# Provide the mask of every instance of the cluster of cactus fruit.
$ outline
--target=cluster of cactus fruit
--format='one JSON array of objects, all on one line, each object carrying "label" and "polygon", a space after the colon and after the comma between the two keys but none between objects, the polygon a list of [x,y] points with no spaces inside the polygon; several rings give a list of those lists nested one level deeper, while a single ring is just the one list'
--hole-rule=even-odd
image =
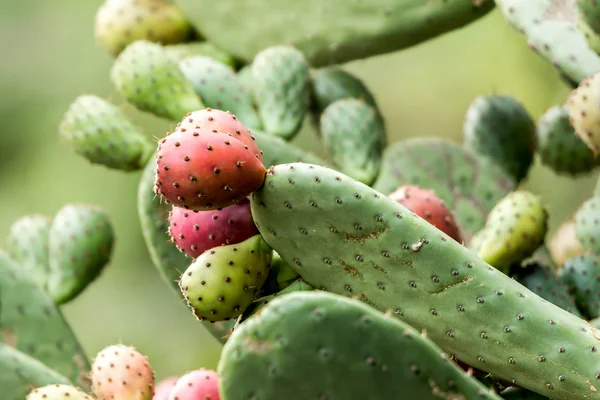
[{"label": "cluster of cactus fruit", "polygon": [[[224,345],[217,372],[202,367],[156,383],[151,362],[130,345],[108,345],[90,363],[60,310],[98,278],[111,256],[115,233],[106,213],[92,205],[68,204],[52,218],[34,214],[15,221],[0,257],[0,391],[4,400],[113,400],[438,399],[600,399],[600,186],[554,234],[548,238],[549,211],[540,197],[521,188],[536,157],[555,173],[576,178],[600,167],[600,5],[591,0],[468,0],[424,2],[420,0],[269,2],[186,0],[106,0],[96,15],[96,41],[115,58],[110,77],[119,95],[133,107],[178,124],[155,144],[118,107],[95,95],[81,95],[69,106],[60,125],[60,136],[73,150],[94,164],[126,172],[141,171],[138,199],[140,225],[153,263],[198,320]],[[536,122],[517,99],[499,94],[476,97],[465,112],[463,144],[429,136],[389,143],[388,128],[374,96],[361,81],[338,65],[343,62],[407,48],[479,19],[496,6],[527,38],[531,47],[553,63],[574,89],[565,102],[549,108]],[[290,143],[307,120],[316,132],[326,155],[322,158]],[[223,22],[243,15],[235,24]]]}]

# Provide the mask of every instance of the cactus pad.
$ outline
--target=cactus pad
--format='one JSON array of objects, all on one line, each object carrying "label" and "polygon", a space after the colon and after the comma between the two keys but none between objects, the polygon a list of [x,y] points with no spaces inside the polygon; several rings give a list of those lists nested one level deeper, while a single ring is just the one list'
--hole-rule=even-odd
[{"label": "cactus pad", "polygon": [[256,140],[256,143],[263,153],[263,161],[265,166],[277,165],[277,164],[293,162],[302,162],[320,165],[326,165],[327,163],[319,157],[292,144],[282,139],[266,133],[254,130],[252,132]]},{"label": "cactus pad", "polygon": [[385,151],[380,175],[374,185],[374,189],[388,195],[404,184],[410,184],[433,190],[445,203],[452,212],[463,231],[463,239],[467,241],[484,226],[487,215],[500,199],[516,187],[514,180],[499,167],[471,151],[465,149],[450,141],[434,138],[416,138],[392,144]]},{"label": "cactus pad", "polygon": [[236,63],[232,56],[218,48],[213,44],[209,42],[190,42],[186,43],[173,45],[167,45],[163,47],[166,53],[177,61],[180,62],[189,57],[198,56],[202,56],[209,57],[215,60],[231,67],[235,67]]},{"label": "cactus pad", "polygon": [[574,294],[576,303],[587,318],[590,319],[600,317],[600,257],[587,253],[570,259],[565,262],[561,271],[562,280],[569,286],[570,291]]},{"label": "cactus pad", "polygon": [[[300,292],[282,296],[272,301],[256,316],[243,323],[233,334],[224,348],[218,371],[221,378],[221,392],[224,399],[258,398],[267,400],[278,399],[396,399],[405,398],[431,400],[442,398],[471,400],[500,398],[453,363],[435,344],[408,325],[383,314],[358,301],[323,292]],[[310,379],[309,385],[297,377]]]},{"label": "cactus pad", "polygon": [[575,225],[576,237],[584,251],[589,251],[588,250],[596,254],[600,254],[600,197],[592,197],[584,202],[577,210],[574,217],[575,221]]},{"label": "cactus pad", "polygon": [[[314,67],[341,63],[395,51],[415,45],[468,24],[487,14],[495,5],[491,0],[466,0],[425,2],[421,0],[378,0],[364,1],[332,0],[325,2],[318,0],[299,1],[295,0],[267,1],[255,1],[250,3],[245,0],[234,0],[215,2],[211,0],[177,0],[177,4],[185,11],[194,25],[212,42],[247,62],[251,61],[257,53],[268,47],[283,44],[290,44],[300,49]],[[237,21],[224,29],[223,21]]]}]

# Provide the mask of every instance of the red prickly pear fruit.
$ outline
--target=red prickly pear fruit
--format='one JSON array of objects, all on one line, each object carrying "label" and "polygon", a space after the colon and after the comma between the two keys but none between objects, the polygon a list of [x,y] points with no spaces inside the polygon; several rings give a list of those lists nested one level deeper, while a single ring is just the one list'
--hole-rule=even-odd
[{"label": "red prickly pear fruit", "polygon": [[207,250],[219,246],[239,243],[260,233],[253,221],[250,206],[250,202],[247,197],[236,204],[218,210],[204,211],[192,211],[177,207],[173,207],[169,217],[169,233],[179,249],[190,257],[195,259]]},{"label": "red prickly pear fruit", "polygon": [[250,151],[249,147],[229,134],[202,129],[180,131],[178,130],[163,138],[159,143],[157,155],[157,166],[154,183],[154,191],[166,200],[176,206],[192,210],[212,210],[226,207],[241,201],[263,185],[266,175],[266,170],[261,160]]},{"label": "red prickly pear fruit", "polygon": [[155,392],[154,396],[152,400],[168,400],[170,393],[172,389],[178,381],[179,377],[170,377],[161,381],[156,385]]},{"label": "red prickly pear fruit", "polygon": [[216,372],[202,368],[201,369],[189,372],[181,377],[171,391],[168,400],[220,400],[219,389],[218,391],[219,377]]},{"label": "red prickly pear fruit", "polygon": [[98,400],[152,400],[154,393],[154,373],[147,358],[133,347],[119,344],[106,347],[98,353],[93,363],[91,373],[93,393]]},{"label": "red prickly pear fruit", "polygon": [[184,132],[204,129],[229,134],[247,146],[252,153],[254,154],[262,161],[262,153],[250,131],[238,120],[236,116],[228,112],[220,110],[208,108],[204,108],[190,113],[177,125],[176,130],[180,130]]},{"label": "red prickly pear fruit", "polygon": [[417,186],[409,185],[403,185],[388,196],[388,197],[404,206],[458,242],[462,243],[462,237],[459,226],[456,222],[452,213],[441,199],[431,190],[421,188]]}]

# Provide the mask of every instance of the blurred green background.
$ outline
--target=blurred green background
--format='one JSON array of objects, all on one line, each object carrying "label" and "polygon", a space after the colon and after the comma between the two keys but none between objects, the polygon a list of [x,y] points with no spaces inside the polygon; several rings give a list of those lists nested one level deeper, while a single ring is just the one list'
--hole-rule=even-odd
[{"label": "blurred green background", "polygon": [[[109,79],[111,58],[95,44],[93,34],[94,14],[101,1],[45,0],[0,1],[0,48],[3,56],[0,65],[0,114],[2,141],[0,148],[0,232],[6,232],[13,221],[27,213],[53,214],[63,205],[70,202],[95,203],[105,208],[112,217],[118,238],[113,260],[99,280],[64,310],[86,351],[92,356],[103,347],[118,342],[134,345],[149,357],[159,379],[200,367],[215,368],[221,348],[216,340],[207,335],[188,309],[159,277],[149,258],[140,232],[136,206],[136,195],[139,173],[126,174],[91,165],[73,153],[58,137],[58,124],[71,101],[80,94],[93,93],[123,104],[115,95]],[[523,102],[531,114],[536,118],[549,107],[563,102],[569,90],[551,66],[529,50],[521,37],[506,24],[497,10],[466,28],[408,50],[348,64],[347,68],[362,78],[375,95],[385,117],[392,142],[415,136],[441,136],[460,141],[464,115],[469,104],[477,95],[499,93],[511,95]],[[525,186],[542,196],[550,210],[552,231],[591,194],[596,174],[576,180],[558,177],[537,162]],[[171,127],[169,123],[138,112],[129,106],[124,106],[132,119],[152,137],[159,138]],[[308,149],[320,149],[314,132],[307,126],[295,142]]]}]

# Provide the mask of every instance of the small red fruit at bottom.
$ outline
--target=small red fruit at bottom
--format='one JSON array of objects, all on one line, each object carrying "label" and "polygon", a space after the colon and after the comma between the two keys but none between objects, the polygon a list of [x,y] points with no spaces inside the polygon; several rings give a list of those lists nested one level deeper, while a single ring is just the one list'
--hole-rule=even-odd
[{"label": "small red fruit at bottom", "polygon": [[170,377],[161,381],[156,385],[153,400],[169,400],[169,395],[172,389],[175,385],[179,378],[177,377]]},{"label": "small red fruit at bottom", "polygon": [[169,398],[169,400],[220,400],[219,389],[218,391],[219,379],[217,373],[211,370],[200,369],[186,373],[186,374],[181,377],[171,391]]}]

